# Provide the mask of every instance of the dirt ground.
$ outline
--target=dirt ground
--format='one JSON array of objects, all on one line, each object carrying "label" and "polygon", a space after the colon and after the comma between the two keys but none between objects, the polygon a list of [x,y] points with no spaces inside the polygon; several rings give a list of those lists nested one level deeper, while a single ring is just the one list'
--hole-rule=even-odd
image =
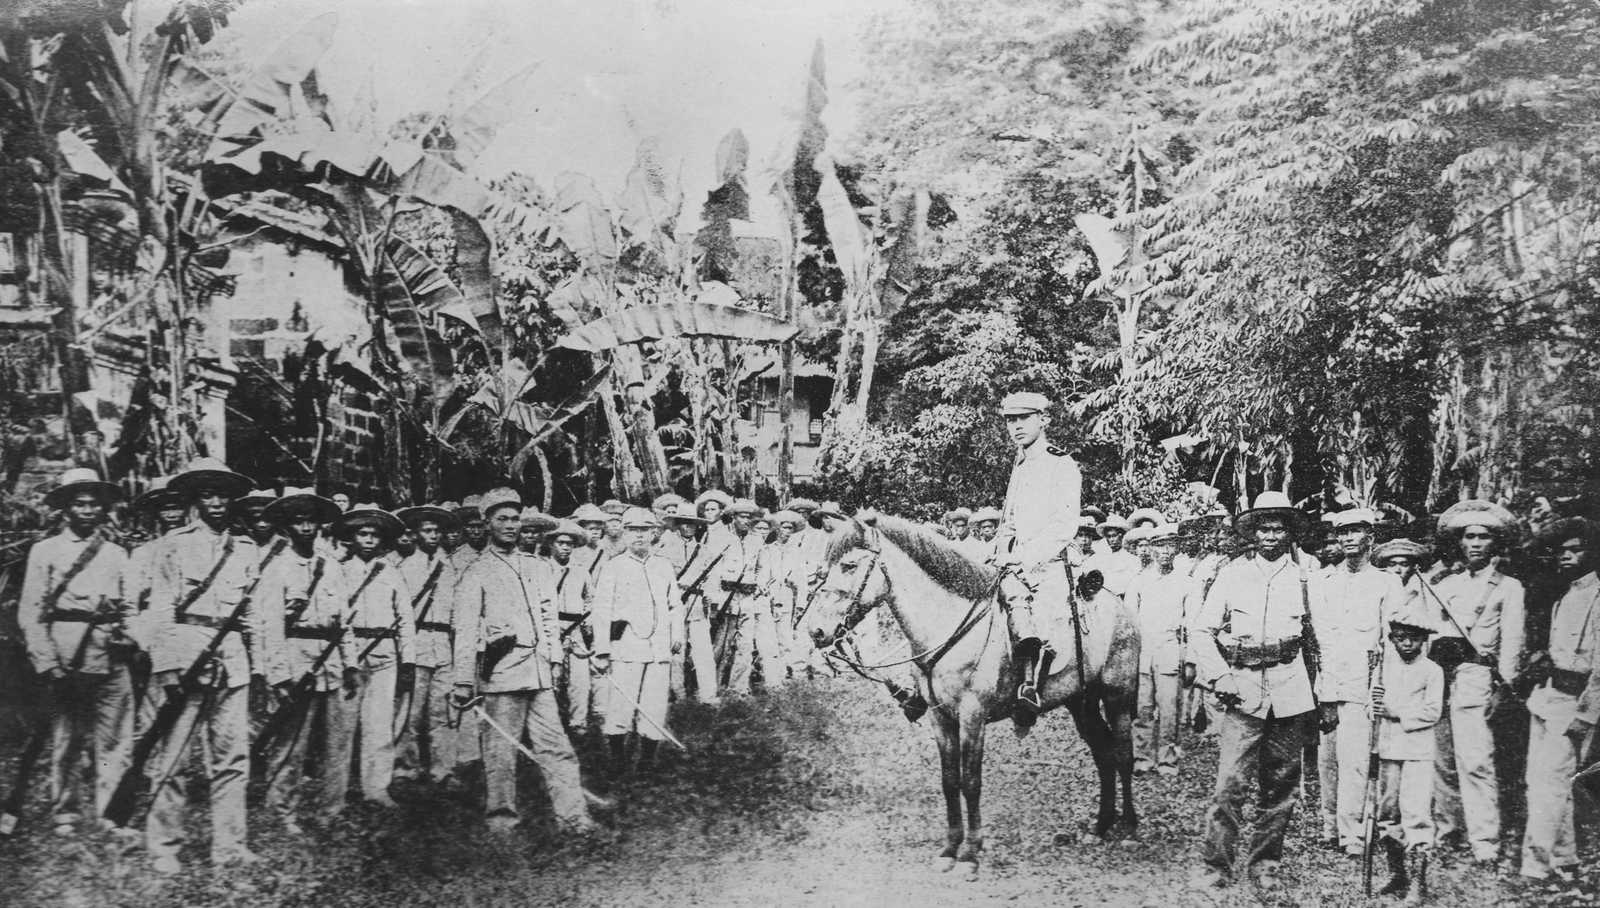
[{"label": "dirt ground", "polygon": [[[594,843],[562,842],[548,829],[535,795],[529,828],[504,841],[485,834],[472,796],[398,785],[399,812],[353,807],[339,823],[292,839],[261,821],[252,821],[252,846],[268,861],[247,870],[212,872],[195,848],[187,873],[168,881],[149,873],[142,850],[122,851],[108,835],[55,836],[35,822],[18,838],[0,845],[0,903],[21,906],[345,906],[656,905],[959,906],[1010,903],[1058,906],[1363,905],[1358,861],[1315,849],[1296,822],[1285,867],[1288,890],[1267,901],[1245,883],[1202,899],[1183,886],[1196,863],[1196,829],[1215,771],[1215,746],[1203,739],[1190,748],[1181,774],[1170,779],[1140,776],[1135,789],[1143,820],[1137,841],[1090,845],[1077,842],[1095,807],[1093,768],[1066,715],[1047,716],[1028,739],[1017,742],[1007,725],[992,726],[984,798],[988,834],[981,875],[975,883],[933,869],[943,834],[936,756],[926,722],[911,727],[879,691],[842,679],[782,687],[774,693],[720,706],[674,708],[673,724],[690,748],[656,775],[609,786],[622,805],[607,821],[616,828],[613,840]],[[1503,871],[1498,877],[1448,860],[1432,874],[1434,904],[1445,906],[1600,904],[1600,864],[1591,855],[1585,888],[1563,892],[1529,889]],[[594,787],[603,788],[597,748],[582,748]],[[14,773],[16,741],[7,741],[5,780]],[[28,815],[38,817],[44,808],[37,791]]]}]

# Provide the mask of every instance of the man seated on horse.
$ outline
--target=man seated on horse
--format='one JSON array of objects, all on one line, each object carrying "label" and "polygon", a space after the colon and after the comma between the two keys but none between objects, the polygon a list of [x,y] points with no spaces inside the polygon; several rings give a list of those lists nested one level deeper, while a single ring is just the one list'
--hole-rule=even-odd
[{"label": "man seated on horse", "polygon": [[996,564],[1003,570],[1000,599],[1008,615],[1013,639],[1013,659],[1021,674],[1013,716],[1019,726],[1030,726],[1042,707],[1038,691],[1043,643],[1032,608],[1036,598],[1056,608],[1066,604],[1071,593],[1070,570],[1062,551],[1073,541],[1079,519],[1082,481],[1078,466],[1068,452],[1052,444],[1046,436],[1048,398],[1037,392],[1018,392],[1005,397],[1000,410],[1018,454],[1011,475],[996,543]]}]

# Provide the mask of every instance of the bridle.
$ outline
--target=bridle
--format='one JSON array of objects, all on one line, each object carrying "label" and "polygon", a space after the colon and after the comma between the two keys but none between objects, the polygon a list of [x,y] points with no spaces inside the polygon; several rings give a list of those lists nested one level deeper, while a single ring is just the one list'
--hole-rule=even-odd
[{"label": "bridle", "polygon": [[[875,528],[867,528],[867,543],[862,546],[869,554],[869,561],[852,595],[843,617],[829,637],[830,643],[822,647],[824,658],[842,663],[867,680],[881,683],[883,679],[873,677],[867,672],[916,663],[926,673],[985,617],[992,617],[991,605],[1000,581],[999,574],[984,594],[972,600],[967,613],[954,630],[943,642],[927,650],[896,660],[874,664],[864,664],[855,640],[855,630],[873,610],[892,596],[892,582],[882,560],[881,533]],[[862,595],[875,571],[883,576],[883,592],[869,601],[862,601]]]}]

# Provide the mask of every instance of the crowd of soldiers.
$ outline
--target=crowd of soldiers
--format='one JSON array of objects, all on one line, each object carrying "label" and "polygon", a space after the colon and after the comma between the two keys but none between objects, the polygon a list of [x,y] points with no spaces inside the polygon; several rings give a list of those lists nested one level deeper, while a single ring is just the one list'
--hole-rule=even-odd
[{"label": "crowd of soldiers", "polygon": [[202,459],[156,484],[130,507],[151,538],[126,550],[108,520],[121,492],[91,469],[71,470],[46,497],[65,525],[30,550],[17,614],[31,662],[56,695],[49,744],[50,823],[64,836],[91,822],[137,844],[139,808],[149,804],[141,839],[157,872],[179,873],[188,806],[184,781],[196,758],[207,775],[214,865],[256,862],[246,842],[247,796],[260,793],[254,812],[292,831],[339,816],[352,798],[389,808],[394,779],[458,788],[481,773],[487,827],[501,833],[518,826],[517,756],[537,765],[556,823],[565,834],[590,835],[601,829],[591,815],[611,803],[585,785],[572,740],[604,734],[608,776],[651,772],[669,741],[667,706],[673,697],[711,702],[825,670],[809,643],[794,641],[794,610],[820,576],[825,541],[816,502],[799,499],[773,514],[714,490],[692,503],[670,494],[642,508],[615,501],[583,505],[565,520],[543,514],[509,488],[393,512],[296,487],[267,493],[217,460]]},{"label": "crowd of soldiers", "polygon": [[[140,788],[151,789],[142,840],[157,871],[177,873],[187,808],[183,779],[196,746],[207,774],[214,864],[255,861],[246,844],[247,789],[257,782],[261,815],[290,829],[329,821],[353,798],[388,807],[395,778],[459,787],[480,764],[487,827],[504,833],[520,823],[517,756],[536,764],[561,829],[591,835],[609,800],[586,787],[572,741],[602,734],[609,776],[651,772],[661,760],[672,699],[714,703],[784,681],[833,671],[794,629],[825,573],[829,520],[844,518],[837,505],[796,499],[773,514],[718,491],[639,504],[585,504],[562,520],[525,505],[511,488],[392,512],[293,488],[269,494],[216,460],[199,460],[131,503],[153,537],[127,552],[106,530],[120,491],[90,470],[71,470],[47,497],[66,525],[31,548],[18,612],[31,663],[58,693],[50,750],[51,822],[63,835],[92,820],[134,837]],[[1220,508],[1184,518],[1154,507],[1123,517],[1079,505],[1076,465],[1042,436],[1042,397],[1013,394],[1004,413],[1020,452],[1004,508],[952,509],[937,529],[972,560],[999,566],[1020,668],[1015,719],[1030,722],[1041,647],[1026,610],[1063,607],[1027,576],[1040,563],[1067,562],[1078,597],[1115,597],[1136,616],[1142,641],[1135,747],[1138,772],[1177,773],[1186,729],[1218,736],[1218,778],[1204,833],[1201,886],[1224,886],[1232,878],[1249,787],[1259,788],[1245,867],[1261,888],[1275,889],[1286,829],[1309,766],[1319,779],[1318,831],[1328,848],[1354,855],[1381,849],[1391,872],[1384,890],[1421,900],[1429,856],[1446,850],[1489,868],[1502,858],[1497,746],[1523,748],[1528,812],[1517,868],[1527,879],[1570,879],[1576,868],[1572,779],[1591,753],[1600,705],[1600,601],[1594,525],[1580,518],[1543,521],[1527,547],[1513,545],[1528,527],[1499,505],[1467,500],[1427,523],[1426,536],[1362,506],[1324,514],[1320,529],[1281,493],[1265,492],[1235,516]],[[1530,719],[1525,741],[1496,740],[1491,717],[1521,701]],[[888,687],[911,720],[929,708],[914,678]],[[1524,581],[1541,591],[1550,609],[1527,607]]]}]

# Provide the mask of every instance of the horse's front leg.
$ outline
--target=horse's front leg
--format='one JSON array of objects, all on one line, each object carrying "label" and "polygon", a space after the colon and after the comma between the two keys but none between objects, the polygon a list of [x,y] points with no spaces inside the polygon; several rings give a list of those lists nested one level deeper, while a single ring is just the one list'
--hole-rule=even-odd
[{"label": "horse's front leg", "polygon": [[959,721],[960,733],[960,781],[966,807],[966,829],[964,839],[955,860],[965,868],[964,877],[969,881],[976,880],[978,875],[979,854],[983,845],[981,798],[986,725],[986,707],[979,697],[971,696],[962,702]]},{"label": "horse's front leg", "polygon": [[941,763],[941,780],[947,813],[946,845],[939,855],[937,863],[940,871],[950,871],[954,866],[964,838],[961,799],[960,724],[943,709],[934,709],[932,713],[934,720],[933,725]]}]

